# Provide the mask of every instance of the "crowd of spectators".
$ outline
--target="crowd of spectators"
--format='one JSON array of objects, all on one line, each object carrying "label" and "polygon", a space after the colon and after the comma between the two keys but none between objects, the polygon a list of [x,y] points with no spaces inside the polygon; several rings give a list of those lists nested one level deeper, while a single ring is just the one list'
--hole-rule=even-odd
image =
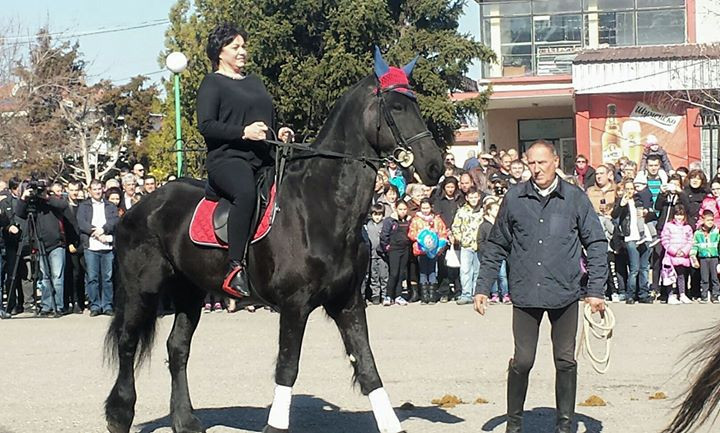
[{"label": "crowd of spectators", "polygon": [[[569,174],[557,170],[561,178],[586,192],[604,229],[608,242],[607,258],[610,270],[606,288],[606,299],[613,302],[686,304],[691,303],[718,303],[720,288],[718,281],[718,243],[720,236],[720,175],[709,180],[700,163],[695,162],[686,167],[673,168],[667,155],[654,136],[648,136],[640,165],[623,156],[614,164],[601,164],[591,168],[588,158],[579,154]],[[498,152],[491,146],[491,151],[477,156],[471,150],[461,166],[450,152],[444,157],[445,172],[436,187],[423,186],[409,171],[393,164],[378,173],[372,207],[365,230],[372,256],[365,293],[368,302],[377,305],[404,305],[419,301],[425,304],[454,301],[461,305],[471,303],[479,268],[479,258],[506,192],[532,177],[524,157],[513,149]],[[511,296],[508,292],[506,267],[503,263],[491,294],[491,303],[512,304]],[[423,228],[434,232],[439,243],[446,245],[430,257],[417,238]],[[584,272],[584,263],[578,263],[579,269]]]},{"label": "crowd of spectators", "polygon": [[[363,232],[371,257],[364,288],[368,303],[387,306],[456,301],[460,305],[471,304],[484,246],[507,191],[532,178],[523,156],[513,149],[498,152],[493,145],[490,152],[476,155],[471,151],[460,167],[451,152],[444,157],[445,172],[435,187],[423,186],[410,170],[391,162],[377,174],[371,206]],[[579,154],[570,173],[557,172],[561,178],[586,192],[607,235],[609,275],[605,297],[611,302],[684,304],[689,303],[718,303],[720,288],[718,280],[718,245],[720,241],[720,175],[709,180],[698,162],[674,170],[659,144],[649,139],[640,165],[623,157],[615,163],[591,167],[588,158]],[[121,217],[143,197],[175,178],[160,181],[146,172],[141,163],[103,181],[93,180],[87,188],[79,181],[47,183],[44,179],[21,180],[16,177],[0,182],[0,281],[4,290],[0,311],[4,316],[27,313],[50,317],[88,311],[90,316],[113,315],[113,229]],[[491,292],[491,304],[512,304],[504,262]],[[204,311],[236,311],[232,301],[210,295],[205,300]],[[428,232],[436,247],[425,245]]]},{"label": "crowd of spectators", "polygon": [[[0,250],[0,282],[3,294],[0,311],[3,317],[25,314],[37,315],[41,317],[55,317],[88,311],[91,317],[113,314],[113,230],[126,211],[162,185],[154,176],[146,174],[142,164],[136,164],[131,168],[119,170],[115,176],[103,180],[93,179],[87,188],[80,181],[50,182],[41,176],[34,176],[22,180],[16,176],[0,181]],[[165,182],[175,179],[171,176]]]}]

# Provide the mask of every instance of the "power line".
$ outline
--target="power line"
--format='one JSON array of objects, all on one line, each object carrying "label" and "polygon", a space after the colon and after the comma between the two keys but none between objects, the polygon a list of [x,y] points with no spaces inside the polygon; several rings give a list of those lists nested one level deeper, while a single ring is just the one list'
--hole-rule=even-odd
[{"label": "power line", "polygon": [[116,83],[129,80],[138,76],[146,76],[146,77],[159,74],[166,72],[170,72],[162,68],[162,70],[158,70],[151,72],[146,73],[136,74],[132,76],[121,78],[109,80],[112,83]]},{"label": "power line", "polygon": [[[102,27],[98,29],[78,32],[75,33],[59,32],[48,33],[48,36],[61,40],[70,39],[101,34],[105,34],[121,32],[157,26],[166,25],[171,22],[167,19],[161,19],[157,20],[147,21],[135,25],[131,25],[113,28],[108,28]],[[36,39],[36,35],[28,36],[14,35],[16,36],[11,36],[0,38],[0,42],[4,42],[9,41],[13,44],[18,44],[31,42]]]}]

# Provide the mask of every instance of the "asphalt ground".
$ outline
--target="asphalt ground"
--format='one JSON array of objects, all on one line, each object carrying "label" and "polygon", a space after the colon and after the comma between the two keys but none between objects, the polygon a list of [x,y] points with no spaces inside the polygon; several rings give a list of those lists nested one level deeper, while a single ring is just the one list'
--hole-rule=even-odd
[{"label": "asphalt ground", "polygon": [[[478,316],[471,307],[445,303],[427,307],[416,304],[405,307],[367,307],[371,339],[376,361],[393,405],[410,409],[396,411],[409,433],[462,432],[504,432],[505,371],[512,351],[511,306],[492,306],[485,317]],[[16,318],[0,321],[0,433],[104,432],[103,403],[116,377],[113,369],[103,365],[102,343],[109,317],[90,318],[85,314],[53,319]],[[689,345],[702,339],[701,329],[718,325],[720,305],[637,305],[611,304],[617,318],[610,371],[605,375],[596,374],[584,358],[579,360],[578,403],[595,394],[607,403],[601,407],[577,407],[577,431],[598,433],[659,432],[671,418],[673,408],[696,366],[680,359]],[[188,370],[191,394],[196,412],[210,432],[260,432],[265,425],[274,388],[273,374],[277,349],[278,315],[267,311],[249,312],[204,314],[194,338]],[[291,412],[291,430],[295,433],[337,432],[342,433],[377,432],[368,400],[351,384],[352,371],[335,326],[320,310],[311,316],[304,343],[300,369]],[[138,397],[133,432],[170,432],[168,415],[170,380],[166,365],[165,341],[172,324],[172,316],[159,319],[158,334],[152,360],[136,373]],[[552,432],[554,421],[554,378],[548,322],[544,320],[536,363],[532,372],[526,407],[526,433]],[[441,409],[430,402],[449,393],[467,403]],[[699,433],[720,431],[720,425],[699,429]],[[668,399],[650,400],[657,391],[665,393]],[[475,405],[478,397],[489,402]]]}]

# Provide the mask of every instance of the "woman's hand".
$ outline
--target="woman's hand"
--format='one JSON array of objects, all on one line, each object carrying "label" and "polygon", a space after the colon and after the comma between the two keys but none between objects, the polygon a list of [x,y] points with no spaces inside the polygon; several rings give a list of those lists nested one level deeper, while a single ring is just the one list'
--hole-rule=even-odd
[{"label": "woman's hand", "polygon": [[278,139],[286,143],[287,143],[292,141],[294,137],[294,133],[291,128],[287,127],[281,127],[278,132]]},{"label": "woman's hand", "polygon": [[263,122],[259,121],[245,127],[242,139],[247,140],[251,140],[256,141],[265,140],[267,137],[268,126]]}]

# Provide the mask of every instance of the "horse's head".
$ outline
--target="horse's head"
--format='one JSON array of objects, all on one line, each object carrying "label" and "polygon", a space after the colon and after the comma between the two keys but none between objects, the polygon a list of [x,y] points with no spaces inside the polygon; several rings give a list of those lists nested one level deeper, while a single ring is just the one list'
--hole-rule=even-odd
[{"label": "horse's head", "polygon": [[402,68],[388,66],[377,47],[375,57],[375,87],[372,100],[366,109],[364,118],[366,137],[380,156],[393,158],[398,164],[408,167],[412,165],[424,183],[434,185],[442,174],[442,155],[421,115],[415,94],[409,84],[409,78],[415,65],[416,59]]}]

